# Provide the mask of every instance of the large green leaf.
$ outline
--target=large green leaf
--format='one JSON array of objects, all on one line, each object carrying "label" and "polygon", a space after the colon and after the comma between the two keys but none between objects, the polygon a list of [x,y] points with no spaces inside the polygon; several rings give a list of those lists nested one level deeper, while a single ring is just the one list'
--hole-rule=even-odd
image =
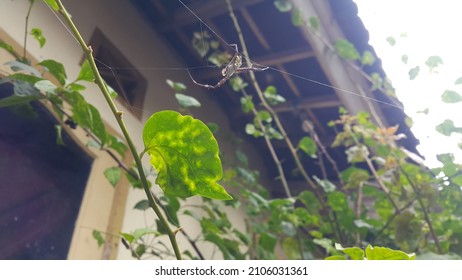
[{"label": "large green leaf", "polygon": [[61,63],[54,60],[49,59],[47,60],[41,61],[41,62],[37,64],[40,65],[46,68],[48,72],[54,76],[58,81],[61,85],[65,85],[67,77],[64,66]]},{"label": "large green leaf", "polygon": [[143,139],[145,147],[145,151],[151,156],[151,164],[155,167],[158,172],[156,182],[166,194],[179,197],[187,197],[199,195],[215,199],[227,200],[232,198],[221,185],[217,183],[222,177],[222,167],[219,155],[218,145],[213,135],[205,124],[189,116],[183,116],[177,112],[167,110],[153,114],[146,123],[143,130]]},{"label": "large green leaf", "polygon": [[346,248],[343,247],[338,243],[335,244],[335,249],[343,252],[347,255],[353,260],[364,260],[364,251],[360,248],[356,247],[352,247]]},{"label": "large green leaf", "polygon": [[442,95],[441,97],[443,102],[448,103],[454,103],[461,102],[462,100],[462,95],[461,95],[457,92],[450,90],[446,90]]}]

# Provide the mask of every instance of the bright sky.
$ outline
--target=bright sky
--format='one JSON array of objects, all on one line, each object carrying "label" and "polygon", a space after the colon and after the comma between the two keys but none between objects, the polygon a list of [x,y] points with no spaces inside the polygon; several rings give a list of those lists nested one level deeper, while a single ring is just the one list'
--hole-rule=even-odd
[{"label": "bright sky", "polygon": [[[441,123],[446,119],[452,119],[456,126],[462,126],[462,103],[446,104],[441,101],[441,95],[446,90],[454,90],[462,94],[462,85],[454,85],[455,80],[462,76],[462,38],[461,34],[462,20],[462,1],[444,0],[427,0],[423,1],[413,0],[353,0],[358,4],[359,14],[370,34],[370,43],[382,60],[384,69],[396,89],[398,97],[404,104],[406,113],[413,119],[414,123],[412,130],[421,143],[418,149],[426,158],[429,165],[433,166],[437,164],[435,154],[451,152],[456,154],[457,161],[462,163],[462,151],[457,148],[457,143],[462,142],[462,135],[453,133],[451,137],[446,137],[435,131],[434,127]],[[430,74],[429,68],[424,64],[428,57],[435,55],[442,57],[444,64],[436,69],[437,73]],[[420,72],[416,79],[411,81],[408,75],[409,70],[419,64]],[[385,39],[392,35],[398,43],[392,48]],[[402,63],[401,58],[404,54],[408,55],[409,59],[407,64]],[[424,109],[429,107],[429,115],[415,113]],[[406,33],[407,37],[401,37],[401,33]]]}]

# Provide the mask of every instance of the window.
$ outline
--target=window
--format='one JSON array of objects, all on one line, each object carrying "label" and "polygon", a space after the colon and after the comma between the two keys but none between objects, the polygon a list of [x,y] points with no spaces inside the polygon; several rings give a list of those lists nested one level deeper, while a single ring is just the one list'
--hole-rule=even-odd
[{"label": "window", "polygon": [[[122,104],[134,115],[140,120],[142,116],[142,110],[147,83],[144,78],[113,44],[99,29],[96,29],[90,40],[89,45],[92,47],[94,56],[102,77],[119,95],[117,100]],[[109,65],[112,69],[108,68]]]},{"label": "window", "polygon": [[[32,119],[21,117],[11,109],[0,109],[0,185],[2,194],[0,196],[0,259],[66,259],[89,175],[93,164],[93,159],[63,131],[65,146],[56,145],[56,133],[54,127],[56,120],[40,103],[34,101],[33,106],[38,117]],[[12,84],[1,84],[0,89],[0,99],[12,95]]]}]

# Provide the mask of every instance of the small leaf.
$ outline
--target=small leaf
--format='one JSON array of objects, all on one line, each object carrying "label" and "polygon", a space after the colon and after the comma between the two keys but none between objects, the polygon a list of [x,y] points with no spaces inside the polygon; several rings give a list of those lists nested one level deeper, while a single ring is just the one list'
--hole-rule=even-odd
[{"label": "small leaf", "polygon": [[408,62],[408,55],[404,55],[406,54],[402,55],[401,60],[404,64],[407,64]]},{"label": "small leaf", "polygon": [[243,112],[248,113],[252,111],[255,107],[253,102],[252,101],[252,97],[250,96],[248,97],[241,97],[240,101],[241,103],[241,107],[243,111]]},{"label": "small leaf", "polygon": [[442,95],[441,97],[443,102],[448,103],[454,103],[461,102],[462,100],[462,95],[454,91],[450,90],[446,90]]},{"label": "small leaf", "polygon": [[265,110],[260,110],[262,111],[258,111],[257,115],[260,120],[266,122],[270,123],[272,121],[272,117],[270,113],[269,112]]},{"label": "small leaf", "polygon": [[453,132],[458,133],[462,133],[462,127],[457,127],[455,126],[453,121],[449,119],[447,119],[437,126],[436,127],[436,131],[446,136],[451,136],[451,135]]},{"label": "small leaf", "polygon": [[455,85],[462,84],[462,77],[460,77],[457,79],[456,80],[454,83]]},{"label": "small leaf", "polygon": [[37,77],[41,77],[41,73],[36,69],[27,64],[23,63],[19,61],[9,61],[4,64],[10,66],[13,71],[24,71]]},{"label": "small leaf", "polygon": [[243,89],[249,85],[239,76],[233,76],[229,81],[230,84],[233,90],[237,92],[242,90]]},{"label": "small leaf", "polygon": [[199,55],[201,57],[205,57],[208,52],[210,48],[210,44],[208,40],[211,36],[206,32],[196,32],[193,34],[192,45],[193,47]]},{"label": "small leaf", "polygon": [[292,7],[292,3],[288,0],[275,0],[274,3],[275,7],[281,12],[287,12],[291,11]]},{"label": "small leaf", "polygon": [[298,27],[302,26],[304,22],[303,19],[303,15],[300,9],[296,8],[292,10],[294,11],[293,12],[291,16],[291,20],[292,24],[296,27]]},{"label": "small leaf", "polygon": [[286,237],[283,241],[282,244],[282,248],[284,252],[284,253],[287,257],[287,258],[292,260],[301,259],[301,257],[299,247],[297,242],[294,238],[290,237]]},{"label": "small leaf", "polygon": [[67,77],[64,66],[60,63],[54,60],[49,59],[47,60],[41,61],[41,62],[37,64],[40,65],[46,68],[48,72],[54,76],[58,81],[61,85],[65,85]]},{"label": "small leaf", "polygon": [[59,7],[57,3],[56,4],[56,0],[44,0],[48,6],[49,5],[53,10],[58,11],[59,11]]},{"label": "small leaf", "polygon": [[183,91],[187,88],[186,87],[183,83],[178,82],[174,82],[168,79],[167,78],[166,82],[171,88],[178,92],[182,92]]},{"label": "small leaf", "polygon": [[439,56],[431,56],[426,60],[425,64],[429,67],[431,71],[433,70],[441,64],[443,64],[443,61],[441,57]]},{"label": "small leaf", "polygon": [[100,231],[96,230],[93,230],[92,234],[93,238],[97,241],[98,247],[100,247],[105,244],[105,241]]},{"label": "small leaf", "polygon": [[39,42],[40,48],[41,48],[45,45],[46,41],[46,39],[43,35],[42,30],[38,28],[33,28],[31,31],[31,33],[35,39]]},{"label": "small leaf", "polygon": [[389,46],[394,46],[396,43],[396,39],[394,37],[390,36],[386,38],[387,42],[391,45]]},{"label": "small leaf", "polygon": [[139,202],[135,204],[134,209],[141,210],[145,210],[149,208],[150,207],[149,202],[148,200],[143,200],[139,201]]},{"label": "small leaf", "polygon": [[13,95],[2,99],[0,99],[0,108],[10,107],[15,106],[24,105],[36,100],[45,98],[39,95],[35,95],[23,96]]},{"label": "small leaf", "polygon": [[315,142],[311,137],[305,136],[300,140],[298,144],[298,148],[305,152],[307,155],[313,158],[316,158],[317,156],[317,147]]},{"label": "small leaf", "polygon": [[123,141],[116,137],[112,135],[108,134],[107,137],[107,146],[112,149],[116,151],[118,153],[123,157],[128,148]]},{"label": "small leaf", "polygon": [[318,184],[323,188],[324,192],[328,193],[332,192],[336,190],[336,186],[331,182],[328,180],[322,180],[318,178],[318,177],[314,175],[313,177]]},{"label": "small leaf", "polygon": [[51,81],[47,80],[41,80],[37,82],[34,85],[35,88],[44,93],[55,94],[55,91],[57,88]]},{"label": "small leaf", "polygon": [[272,105],[277,105],[277,104],[286,102],[285,98],[277,93],[277,91],[276,87],[272,86],[268,86],[263,93],[265,98],[271,106]]},{"label": "small leaf", "polygon": [[274,252],[275,247],[277,242],[277,237],[269,233],[263,233],[260,235],[259,242],[259,246],[265,250],[269,252]]},{"label": "small leaf", "polygon": [[94,79],[94,75],[89,63],[86,59],[82,65],[82,66],[78,76],[76,80],[77,81],[81,80],[89,82],[93,82],[95,78]]},{"label": "small leaf", "polygon": [[156,182],[166,194],[178,197],[189,197],[195,195],[200,195],[214,199],[227,200],[232,198],[221,185],[217,183],[222,177],[222,167],[219,155],[219,151],[217,142],[206,125],[200,121],[189,116],[183,116],[176,112],[166,110],[153,114],[144,125],[143,132],[143,139],[145,147],[145,151],[151,156],[151,164],[155,167],[158,172]]},{"label": "small leaf", "polygon": [[361,58],[361,64],[364,65],[372,65],[374,64],[376,59],[374,55],[369,51],[364,51],[364,52]]},{"label": "small leaf", "polygon": [[14,50],[12,46],[0,40],[0,48],[4,49],[5,50],[13,56],[17,58],[18,58],[18,55]]},{"label": "small leaf", "polygon": [[179,93],[176,93],[175,96],[180,106],[184,108],[195,107],[200,107],[201,105],[201,104],[198,100],[193,97]]},{"label": "small leaf", "polygon": [[335,245],[335,249],[343,252],[347,255],[353,260],[364,260],[364,252],[361,248],[355,247],[343,248],[340,244],[336,243]]},{"label": "small leaf", "polygon": [[319,28],[319,22],[317,17],[316,16],[312,16],[310,17],[309,18],[309,24],[310,28],[314,30],[315,31],[317,31]]},{"label": "small leaf", "polygon": [[121,171],[119,167],[112,167],[105,170],[104,173],[105,176],[111,184],[113,186],[115,186],[119,181],[121,177]]},{"label": "small leaf", "polygon": [[415,259],[415,254],[408,254],[404,252],[397,250],[393,250],[389,248],[381,247],[373,247],[369,244],[366,248],[366,258],[369,260],[411,260]]},{"label": "small leaf", "polygon": [[369,156],[369,152],[366,146],[362,145],[360,146],[352,146],[345,151],[345,152],[347,155],[348,162],[353,163],[366,161],[364,160]]},{"label": "small leaf", "polygon": [[340,57],[350,60],[354,60],[359,59],[360,56],[358,52],[352,43],[345,39],[338,39],[335,44],[335,48]]},{"label": "small leaf", "polygon": [[414,80],[418,75],[420,71],[420,67],[418,66],[415,67],[410,69],[408,73],[409,77],[410,80]]}]

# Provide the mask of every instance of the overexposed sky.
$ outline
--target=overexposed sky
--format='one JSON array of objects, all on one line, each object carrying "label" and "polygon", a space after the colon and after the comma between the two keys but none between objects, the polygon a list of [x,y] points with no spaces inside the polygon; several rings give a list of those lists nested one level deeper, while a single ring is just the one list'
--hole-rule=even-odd
[{"label": "overexposed sky", "polygon": [[[453,104],[446,104],[441,101],[441,96],[445,90],[454,90],[462,94],[462,85],[454,85],[455,80],[462,76],[462,1],[444,0],[407,0],[403,1],[395,0],[353,0],[358,4],[359,14],[370,34],[370,43],[373,47],[382,61],[384,69],[396,89],[398,97],[404,104],[406,113],[415,121],[412,130],[421,143],[418,149],[426,158],[429,165],[434,166],[437,162],[434,154],[451,152],[455,153],[458,162],[462,162],[462,151],[457,148],[457,143],[462,142],[462,135],[453,133],[451,137],[446,137],[435,131],[435,127],[446,119],[452,119],[456,126],[462,126],[462,102]],[[442,58],[444,64],[431,73],[425,63],[428,57],[436,54]],[[409,70],[416,66],[420,66],[420,72],[416,79],[411,81],[408,74]],[[397,41],[396,45],[392,47],[385,39],[392,35]],[[402,55],[407,55],[409,59],[406,65],[401,60]],[[429,108],[429,115],[416,112]]]}]

